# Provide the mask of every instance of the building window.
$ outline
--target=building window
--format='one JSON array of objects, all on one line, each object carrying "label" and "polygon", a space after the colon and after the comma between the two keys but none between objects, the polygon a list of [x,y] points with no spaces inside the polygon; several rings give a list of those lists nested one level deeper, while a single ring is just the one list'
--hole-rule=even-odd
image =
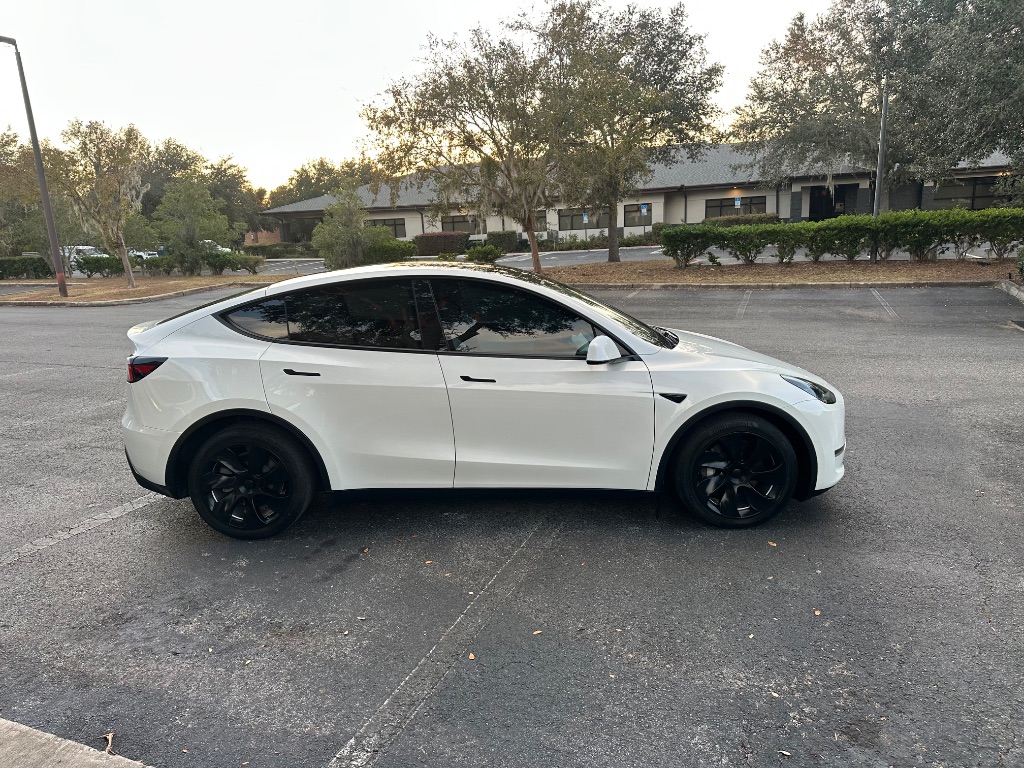
[{"label": "building window", "polygon": [[996,182],[996,177],[979,177],[959,180],[951,183],[939,185],[935,190],[933,209],[943,209],[962,208],[974,210],[992,207],[1006,199],[994,194],[993,189]]},{"label": "building window", "polygon": [[366,223],[367,226],[377,226],[390,228],[393,235],[397,238],[402,238],[406,237],[405,218],[395,218],[393,219],[369,219]]},{"label": "building window", "polygon": [[632,227],[651,226],[653,219],[653,206],[650,202],[643,204],[636,204],[624,205],[623,214],[623,227]]},{"label": "building window", "polygon": [[547,210],[539,210],[534,212],[533,219],[533,228],[535,232],[543,232],[547,230]]},{"label": "building window", "polygon": [[710,199],[705,201],[705,218],[715,218],[725,216],[766,213],[766,196],[742,197],[740,206],[736,207],[734,198]]},{"label": "building window", "polygon": [[480,221],[475,216],[462,215],[442,216],[442,231],[465,232],[471,234],[487,234],[486,221]]},{"label": "building window", "polygon": [[[608,228],[610,217],[608,207],[595,211],[584,211],[584,209],[559,209],[559,231],[582,230],[599,230]],[[584,222],[585,212],[588,220]]]}]

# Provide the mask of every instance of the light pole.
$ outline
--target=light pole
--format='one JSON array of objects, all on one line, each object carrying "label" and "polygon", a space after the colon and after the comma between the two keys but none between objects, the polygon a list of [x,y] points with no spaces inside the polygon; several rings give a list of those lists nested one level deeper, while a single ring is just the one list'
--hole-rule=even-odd
[{"label": "light pole", "polygon": [[[889,96],[887,82],[887,78],[883,78],[882,85],[882,98],[880,128],[879,145],[877,160],[873,206],[873,217],[877,218],[880,212],[881,200],[885,171],[888,112]],[[877,260],[878,246],[876,242],[872,249],[870,259],[873,263]]]},{"label": "light pole", "polygon": [[0,36],[0,43],[8,44],[14,47],[23,94],[33,149],[37,174],[40,187],[49,241],[51,259],[55,273],[60,296],[64,297],[68,296],[63,264],[63,260],[60,253],[50,200],[43,167],[42,158],[33,117],[22,61],[16,40],[12,38]]}]

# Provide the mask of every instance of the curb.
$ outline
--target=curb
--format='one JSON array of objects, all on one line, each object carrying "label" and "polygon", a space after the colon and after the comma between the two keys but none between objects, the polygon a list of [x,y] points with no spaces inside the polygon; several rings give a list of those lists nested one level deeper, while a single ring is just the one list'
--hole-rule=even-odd
[{"label": "curb", "polygon": [[1003,280],[998,282],[997,287],[1009,294],[1024,304],[1024,289],[1009,280]]},{"label": "curb", "polygon": [[585,290],[758,290],[817,289],[890,288],[978,287],[993,287],[1010,281],[982,280],[980,281],[919,281],[897,282],[819,282],[797,283],[729,283],[707,284],[651,283],[572,283],[573,287]]},{"label": "curb", "polygon": [[4,719],[0,720],[0,765],[22,768],[122,768],[145,768],[143,763],[100,751],[80,743],[68,740]]},{"label": "curb", "polygon": [[96,307],[115,306],[148,303],[198,293],[219,290],[223,288],[256,286],[263,287],[272,283],[246,282],[231,282],[221,284],[184,289],[173,292],[145,297],[102,301],[82,302],[56,301],[37,301],[33,300],[0,302],[0,307],[8,305],[18,306],[69,307]]}]

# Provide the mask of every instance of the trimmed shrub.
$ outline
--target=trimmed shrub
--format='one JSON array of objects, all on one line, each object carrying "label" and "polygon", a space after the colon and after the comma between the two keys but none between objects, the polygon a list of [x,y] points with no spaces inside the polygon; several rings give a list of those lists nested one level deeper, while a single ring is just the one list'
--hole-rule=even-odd
[{"label": "trimmed shrub", "polygon": [[654,241],[654,244],[662,244],[662,240],[661,238],[662,234],[670,225],[665,222],[654,222],[651,227],[651,235]]},{"label": "trimmed shrub", "polygon": [[493,245],[488,244],[470,247],[467,251],[466,255],[467,261],[487,263],[493,263],[506,254],[504,251]]},{"label": "trimmed shrub", "polygon": [[945,233],[940,223],[942,217],[935,214],[942,212],[912,210],[887,213],[886,217],[895,226],[900,247],[908,252],[912,260],[917,261],[934,260],[945,249],[943,246]]},{"label": "trimmed shrub", "polygon": [[379,227],[368,227],[367,240],[363,248],[362,264],[377,264],[408,260],[417,256],[417,246],[412,242],[395,239],[389,228]]},{"label": "trimmed shrub", "polygon": [[701,224],[692,225],[681,225],[663,229],[661,235],[663,252],[674,260],[677,268],[684,268],[690,263],[708,252],[707,250],[718,243],[719,229]]},{"label": "trimmed shrub", "polygon": [[986,252],[997,259],[1002,260],[1010,256],[1015,249],[1019,249],[1024,240],[1024,209],[1016,208],[1001,208],[970,212],[976,217],[976,230],[980,239],[988,243]]},{"label": "trimmed shrub", "polygon": [[486,240],[486,245],[495,247],[506,253],[511,252],[516,250],[518,237],[518,233],[514,231],[496,231],[488,234]]},{"label": "trimmed shrub", "polygon": [[11,257],[0,257],[0,279],[6,279],[10,278],[21,279],[27,278],[34,279],[44,279],[54,274],[48,262],[41,256],[13,256]]},{"label": "trimmed shrub", "polygon": [[244,254],[234,254],[235,270],[244,270],[251,274],[255,275],[261,270],[265,263],[265,259],[261,256]]},{"label": "trimmed shrub", "polygon": [[804,245],[806,239],[804,229],[800,225],[779,224],[777,225],[768,225],[769,233],[768,241],[776,247],[776,258],[779,264],[792,264],[796,251]]},{"label": "trimmed shrub", "polygon": [[171,255],[175,268],[183,275],[188,276],[193,276],[200,275],[204,266],[203,258],[205,254],[193,251],[184,251]]},{"label": "trimmed shrub", "polygon": [[710,226],[725,227],[770,224],[779,223],[779,218],[777,214],[773,213],[766,213],[762,214],[746,214],[708,218],[704,219],[703,223]]},{"label": "trimmed shrub", "polygon": [[222,275],[224,271],[228,269],[233,270],[237,269],[236,265],[235,254],[231,253],[225,253],[213,250],[209,250],[203,254],[202,261],[210,270],[213,275]]},{"label": "trimmed shrub", "polygon": [[164,275],[168,276],[172,274],[176,267],[176,263],[173,257],[169,256],[160,256],[156,257],[151,257],[142,261],[141,266],[144,272],[148,275],[153,276]]},{"label": "trimmed shrub", "polygon": [[99,255],[83,256],[74,257],[72,264],[75,269],[83,273],[89,278],[97,274],[103,277],[110,277],[124,274],[124,266],[119,256]]},{"label": "trimmed shrub", "polygon": [[734,258],[747,264],[753,264],[757,258],[771,242],[770,235],[770,227],[764,226],[737,226],[729,226],[726,232],[722,227],[711,227],[715,231],[714,244],[728,252]]},{"label": "trimmed shrub", "polygon": [[816,230],[817,246],[835,256],[851,261],[855,260],[870,246],[875,234],[874,218],[867,216],[848,215],[825,220],[817,223]]},{"label": "trimmed shrub", "polygon": [[439,261],[443,261],[452,262],[457,261],[459,254],[453,253],[442,253],[435,258]]},{"label": "trimmed shrub", "polygon": [[465,253],[469,246],[470,234],[463,232],[431,232],[418,235],[412,239],[420,256],[434,256],[444,253]]}]

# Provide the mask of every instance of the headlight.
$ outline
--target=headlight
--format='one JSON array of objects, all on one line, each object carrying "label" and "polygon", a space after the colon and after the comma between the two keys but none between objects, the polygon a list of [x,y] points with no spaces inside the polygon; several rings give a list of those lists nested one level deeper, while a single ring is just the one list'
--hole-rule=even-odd
[{"label": "headlight", "polygon": [[828,389],[812,381],[792,376],[782,375],[782,378],[791,384],[806,392],[815,398],[826,404],[832,404],[836,403],[836,395]]}]

